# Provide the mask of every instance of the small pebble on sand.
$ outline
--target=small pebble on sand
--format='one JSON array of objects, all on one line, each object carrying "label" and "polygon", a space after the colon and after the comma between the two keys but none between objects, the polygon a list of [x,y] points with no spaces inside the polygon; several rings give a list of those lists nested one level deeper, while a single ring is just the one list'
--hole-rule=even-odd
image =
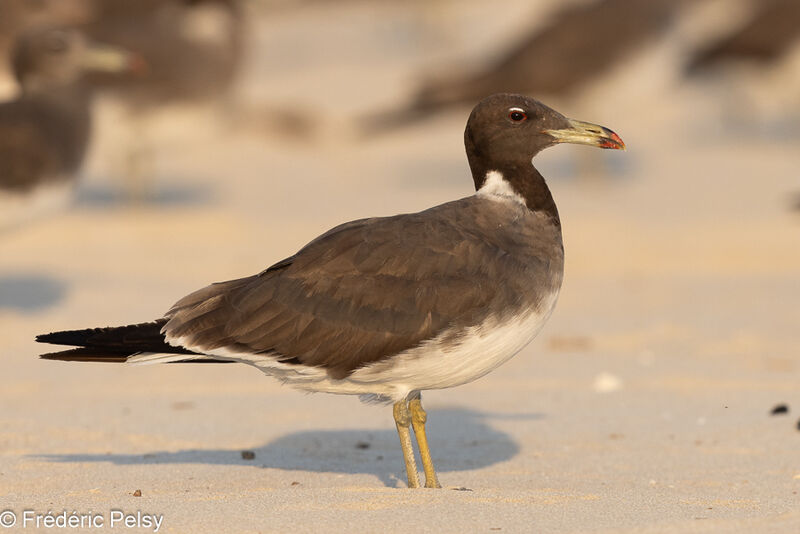
[{"label": "small pebble on sand", "polygon": [[788,405],[784,404],[776,404],[772,409],[770,413],[770,415],[779,415],[788,414],[789,410],[789,409]]}]

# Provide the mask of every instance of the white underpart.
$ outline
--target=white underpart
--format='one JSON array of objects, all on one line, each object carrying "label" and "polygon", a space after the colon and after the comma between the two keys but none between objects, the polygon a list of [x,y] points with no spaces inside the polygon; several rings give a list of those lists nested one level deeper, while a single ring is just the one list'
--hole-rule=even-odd
[{"label": "white underpart", "polygon": [[[467,329],[453,342],[449,331],[414,348],[358,369],[345,379],[331,379],[324,369],[277,362],[274,355],[237,352],[222,348],[208,351],[183,343],[181,338],[167,338],[168,343],[181,346],[219,358],[247,363],[292,386],[306,391],[362,395],[368,400],[397,401],[407,398],[412,392],[425,390],[455,387],[472,381],[483,376],[511,358],[535,338],[551,314],[559,294],[555,290],[541,302],[539,307],[530,309],[504,321],[491,317],[481,324]],[[149,354],[128,358],[131,363],[160,363],[180,359],[173,355],[154,356]]]},{"label": "white underpart", "polygon": [[143,365],[167,363],[178,362],[193,360],[208,359],[206,356],[201,355],[179,354],[168,354],[147,352],[145,353],[140,353],[127,358],[126,363],[138,365]]},{"label": "white underpart", "polygon": [[31,191],[19,193],[0,190],[0,230],[8,229],[19,226],[42,217],[56,213],[68,206],[74,194],[74,182],[69,180],[57,180],[40,185]]},{"label": "white underpart", "polygon": [[487,171],[482,187],[477,191],[476,195],[483,196],[497,200],[508,201],[512,201],[525,205],[525,199],[515,191],[508,181],[506,181],[502,173],[495,170]]}]

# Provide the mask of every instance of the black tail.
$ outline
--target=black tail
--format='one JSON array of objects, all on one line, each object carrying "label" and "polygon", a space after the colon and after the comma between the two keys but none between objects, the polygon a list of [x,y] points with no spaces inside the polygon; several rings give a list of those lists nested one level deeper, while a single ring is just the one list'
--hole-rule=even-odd
[{"label": "black tail", "polygon": [[176,354],[198,354],[187,349],[167,344],[161,330],[167,319],[161,319],[157,321],[126,326],[97,328],[56,332],[37,336],[36,341],[50,344],[74,346],[79,348],[41,355],[42,359],[70,361],[125,362],[127,357],[139,353],[146,352]]}]

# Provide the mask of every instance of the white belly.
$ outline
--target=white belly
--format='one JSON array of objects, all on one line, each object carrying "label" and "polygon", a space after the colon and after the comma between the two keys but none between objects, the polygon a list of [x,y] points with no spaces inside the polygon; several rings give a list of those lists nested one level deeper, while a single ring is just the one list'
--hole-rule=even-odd
[{"label": "white belly", "polygon": [[[361,368],[343,380],[332,380],[322,373],[312,378],[308,373],[295,377],[285,375],[280,377],[289,384],[304,390],[333,393],[366,395],[368,400],[396,401],[406,398],[411,392],[424,390],[450,388],[470,382],[488,373],[511,358],[534,339],[549,317],[555,305],[559,293],[555,292],[544,301],[540,310],[534,309],[501,323],[491,318],[482,324],[471,328],[454,343],[444,341],[449,337],[446,333],[415,348]],[[255,364],[269,374],[283,374],[268,363]]]},{"label": "white belly", "polygon": [[[452,332],[447,332],[414,348],[360,368],[344,379],[331,379],[324,368],[283,363],[276,360],[274,355],[238,352],[220,348],[209,351],[197,350],[208,355],[249,364],[293,387],[307,391],[340,394],[360,395],[364,401],[396,402],[407,398],[412,392],[453,387],[467,383],[483,376],[511,358],[535,338],[551,314],[559,292],[554,290],[540,305],[503,322],[490,318],[483,323],[468,329],[452,342]],[[129,363],[160,363],[187,359],[185,355],[157,355],[143,354],[129,358]],[[167,339],[173,345],[186,346],[181,339]]]}]

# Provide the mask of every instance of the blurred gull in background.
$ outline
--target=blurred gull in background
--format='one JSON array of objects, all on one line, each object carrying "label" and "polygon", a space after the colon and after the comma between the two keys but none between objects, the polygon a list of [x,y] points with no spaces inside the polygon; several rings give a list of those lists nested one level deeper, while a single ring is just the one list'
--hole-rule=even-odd
[{"label": "blurred gull in background", "polygon": [[30,30],[18,36],[12,55],[11,64],[20,89],[18,97],[0,104],[0,228],[14,225],[66,204],[69,200],[86,151],[90,132],[90,93],[83,79],[84,73],[94,71],[122,71],[135,67],[134,57],[120,49],[88,43],[82,34],[74,30],[47,28]]},{"label": "blurred gull in background", "polygon": [[190,114],[215,104],[225,103],[240,67],[244,45],[244,20],[238,0],[141,0],[134,2],[122,0],[96,0],[93,5],[92,18],[82,29],[92,38],[126,48],[141,56],[147,64],[147,70],[142,76],[125,73],[93,73],[88,81],[118,106],[117,113],[119,120],[112,121],[116,131],[120,123],[125,126],[120,133],[128,138],[115,143],[125,147],[121,163],[111,174],[122,176],[128,197],[137,200],[145,200],[153,195],[152,186],[156,172],[155,160],[164,143],[152,139],[152,133],[156,128],[153,123],[162,112],[168,112],[173,120],[177,105]]},{"label": "blurred gull in background", "polygon": [[148,72],[143,76],[97,73],[89,78],[93,85],[113,92],[139,113],[143,110],[171,103],[218,97],[230,88],[241,61],[243,48],[242,14],[237,0],[138,0],[134,2],[123,0],[102,0],[95,2],[92,20],[82,28],[92,38],[126,48],[142,56],[148,65]]},{"label": "blurred gull in background", "polygon": [[684,0],[599,0],[569,4],[560,10],[543,26],[536,25],[520,41],[513,44],[482,68],[476,69],[462,65],[456,72],[446,73],[421,84],[408,105],[400,109],[369,116],[365,122],[368,131],[397,127],[429,117],[450,107],[471,105],[487,94],[498,92],[520,92],[558,99],[578,97],[593,82],[667,32],[680,9],[691,1]]},{"label": "blurred gull in background", "polygon": [[745,5],[750,14],[723,35],[699,47],[689,59],[686,68],[687,75],[695,80],[715,83],[719,86],[718,97],[722,119],[744,127],[732,131],[760,132],[771,137],[781,137],[789,130],[796,130],[800,112],[800,0],[752,0]]},{"label": "blurred gull in background", "polygon": [[699,51],[693,57],[687,70],[692,73],[697,73],[718,67],[726,63],[745,62],[768,64],[779,60],[800,42],[800,3],[796,0],[760,0],[751,3],[752,14],[743,24]]}]

